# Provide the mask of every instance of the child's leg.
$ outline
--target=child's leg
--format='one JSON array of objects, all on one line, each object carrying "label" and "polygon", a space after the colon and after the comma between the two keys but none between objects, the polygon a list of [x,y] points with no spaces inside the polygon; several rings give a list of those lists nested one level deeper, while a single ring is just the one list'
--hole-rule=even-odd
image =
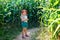
[{"label": "child's leg", "polygon": [[25,38],[25,28],[23,28],[22,33],[22,38]]},{"label": "child's leg", "polygon": [[22,36],[24,39],[25,36],[28,37],[30,36],[27,34],[27,28],[23,28]]},{"label": "child's leg", "polygon": [[27,28],[23,28],[22,32],[22,36],[23,35],[27,34]]},{"label": "child's leg", "polygon": [[28,37],[29,37],[27,33],[27,28],[25,28],[25,36]]},{"label": "child's leg", "polygon": [[25,33],[25,29],[23,27],[22,33],[22,37],[24,37]]},{"label": "child's leg", "polygon": [[25,34],[27,34],[27,28],[24,28]]}]

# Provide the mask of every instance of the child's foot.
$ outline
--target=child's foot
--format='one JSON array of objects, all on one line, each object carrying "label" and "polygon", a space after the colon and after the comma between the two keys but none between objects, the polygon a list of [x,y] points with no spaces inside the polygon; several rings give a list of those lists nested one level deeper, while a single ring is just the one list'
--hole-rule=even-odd
[{"label": "child's foot", "polygon": [[29,37],[29,35],[24,35],[27,37]]},{"label": "child's foot", "polygon": [[25,36],[22,36],[22,38],[25,38]]}]

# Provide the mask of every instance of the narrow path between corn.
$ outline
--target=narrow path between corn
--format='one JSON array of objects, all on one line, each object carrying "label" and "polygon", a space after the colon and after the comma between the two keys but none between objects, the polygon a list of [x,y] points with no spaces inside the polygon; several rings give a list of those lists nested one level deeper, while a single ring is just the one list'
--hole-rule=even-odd
[{"label": "narrow path between corn", "polygon": [[39,30],[39,28],[32,28],[34,29],[29,29],[28,32],[29,37],[27,37],[24,39],[22,37],[22,33],[20,34],[14,39],[13,40],[32,40],[31,37],[32,34]]}]

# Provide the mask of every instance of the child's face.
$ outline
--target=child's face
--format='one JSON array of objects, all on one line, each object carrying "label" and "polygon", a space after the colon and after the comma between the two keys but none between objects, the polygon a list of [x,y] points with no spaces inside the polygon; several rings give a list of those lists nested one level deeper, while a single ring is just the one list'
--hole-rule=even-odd
[{"label": "child's face", "polygon": [[22,13],[23,15],[27,15],[27,11],[25,10],[23,10]]}]

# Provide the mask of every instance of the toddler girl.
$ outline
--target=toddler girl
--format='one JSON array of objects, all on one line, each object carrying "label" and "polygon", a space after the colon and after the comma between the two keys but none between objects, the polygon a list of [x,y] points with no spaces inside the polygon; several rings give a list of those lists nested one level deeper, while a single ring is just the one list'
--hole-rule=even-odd
[{"label": "toddler girl", "polygon": [[28,19],[27,14],[27,10],[23,9],[21,12],[21,24],[23,29],[22,32],[22,38],[29,37],[27,34],[27,30],[28,24]]}]

